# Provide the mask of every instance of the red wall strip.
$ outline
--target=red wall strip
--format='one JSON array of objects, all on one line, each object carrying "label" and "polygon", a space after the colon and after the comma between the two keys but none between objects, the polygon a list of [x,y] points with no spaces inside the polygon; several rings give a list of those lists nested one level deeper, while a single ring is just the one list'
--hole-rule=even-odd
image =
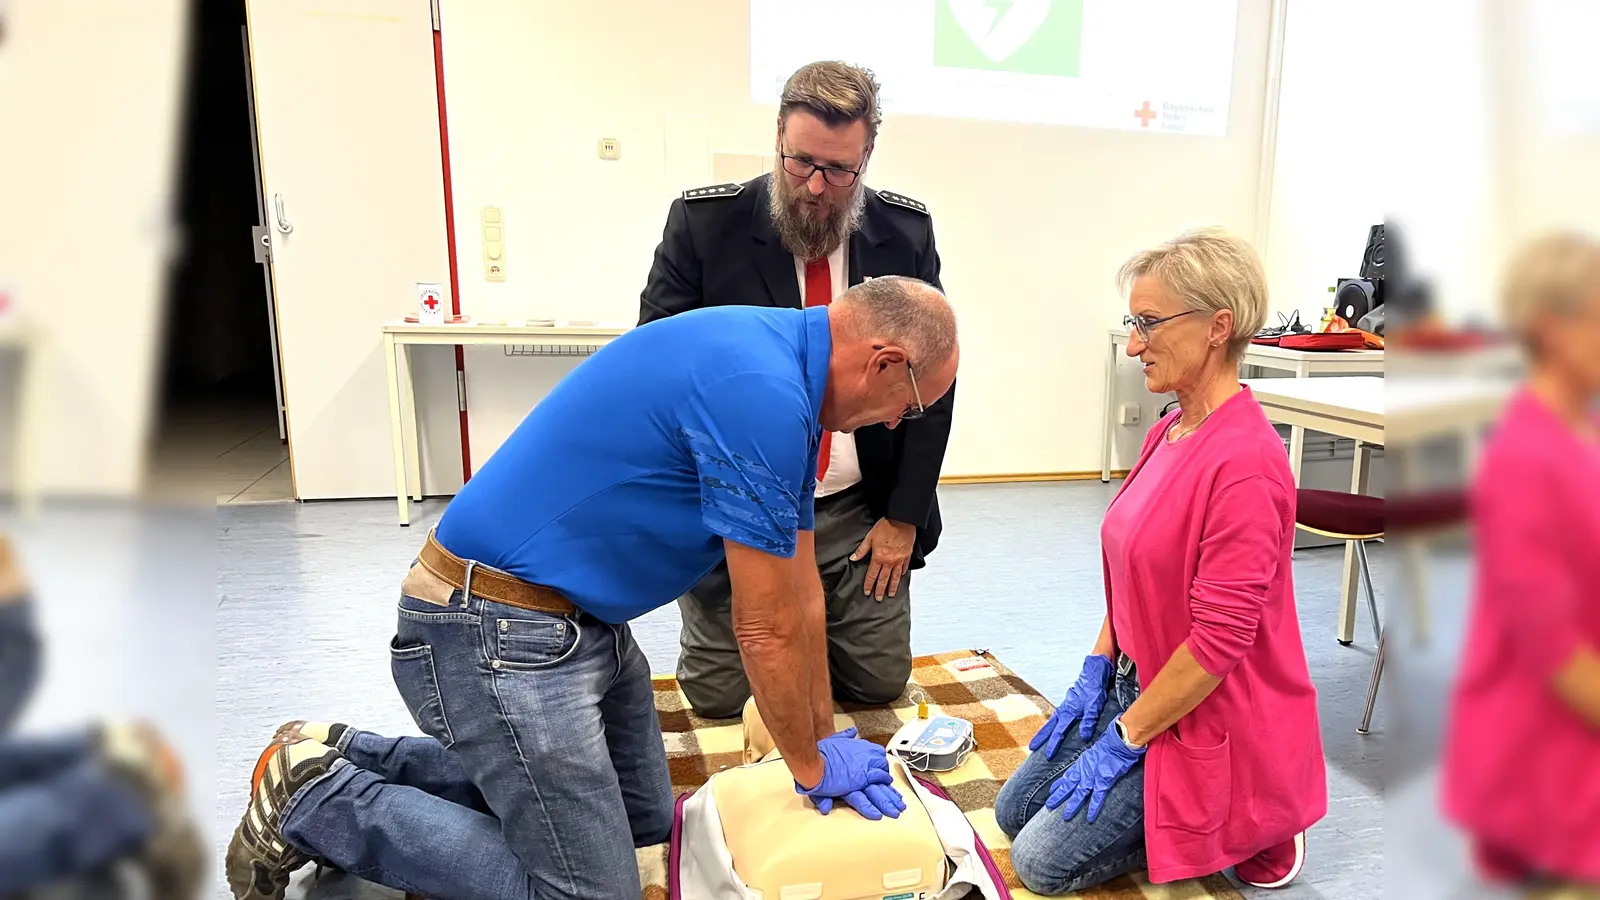
[{"label": "red wall strip", "polygon": [[[437,98],[439,117],[447,238],[453,315],[461,315],[460,283],[454,215],[454,209],[443,58],[442,32],[435,30],[433,34]],[[470,479],[472,472],[469,437],[468,416],[465,399],[464,349],[457,344],[454,349],[460,405],[459,418],[463,483]]]}]

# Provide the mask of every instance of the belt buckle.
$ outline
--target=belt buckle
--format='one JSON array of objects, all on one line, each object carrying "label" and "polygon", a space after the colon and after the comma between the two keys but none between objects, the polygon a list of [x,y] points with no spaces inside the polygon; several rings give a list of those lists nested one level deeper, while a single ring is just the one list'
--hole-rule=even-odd
[{"label": "belt buckle", "polygon": [[463,603],[465,605],[470,602],[472,595],[472,579],[477,563],[475,560],[465,560],[464,567],[463,583],[461,588]]},{"label": "belt buckle", "polygon": [[1119,653],[1117,665],[1117,674],[1121,676],[1126,676],[1133,668],[1133,661],[1126,653]]}]

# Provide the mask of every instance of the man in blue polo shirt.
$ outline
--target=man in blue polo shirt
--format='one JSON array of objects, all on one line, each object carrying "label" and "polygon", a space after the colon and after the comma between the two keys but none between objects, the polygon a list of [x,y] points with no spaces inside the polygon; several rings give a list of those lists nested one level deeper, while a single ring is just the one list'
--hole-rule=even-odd
[{"label": "man in blue polo shirt", "polygon": [[939,290],[914,279],[887,277],[863,282],[827,306],[801,310],[736,306],[689,312],[633,330],[583,362],[540,403],[451,503],[403,584],[398,629],[390,648],[396,685],[427,738],[388,738],[339,724],[288,723],[257,764],[254,794],[227,853],[227,876],[238,900],[280,900],[293,870],[312,859],[432,900],[637,897],[640,882],[633,848],[667,840],[673,815],[670,780],[647,666],[626,622],[674,600],[726,557],[733,586],[735,628],[756,702],[802,793],[826,815],[839,803],[872,820],[904,811],[881,746],[833,730],[822,586],[814,558],[812,499],[821,433],[912,419],[949,390],[959,364],[954,315]]}]

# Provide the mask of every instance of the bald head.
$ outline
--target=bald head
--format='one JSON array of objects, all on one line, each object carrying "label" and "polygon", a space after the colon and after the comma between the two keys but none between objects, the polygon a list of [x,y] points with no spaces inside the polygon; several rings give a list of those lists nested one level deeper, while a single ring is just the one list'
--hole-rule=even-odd
[{"label": "bald head", "polygon": [[944,295],[931,285],[916,279],[899,276],[883,276],[864,281],[843,293],[833,304],[839,322],[855,337],[891,342],[904,347],[918,367],[931,371],[945,365],[957,350],[957,330],[954,312]]},{"label": "bald head", "polygon": [[940,290],[917,279],[888,275],[865,281],[842,293],[830,306],[829,314],[833,345],[828,391],[823,410],[823,425],[833,431],[849,431],[871,424],[897,425],[902,418],[914,418],[950,390],[960,358],[954,310]]}]

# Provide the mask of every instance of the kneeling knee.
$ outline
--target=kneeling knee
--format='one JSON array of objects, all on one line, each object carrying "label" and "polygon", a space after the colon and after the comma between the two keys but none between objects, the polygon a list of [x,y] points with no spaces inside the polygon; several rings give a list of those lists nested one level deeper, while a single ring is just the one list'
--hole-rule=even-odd
[{"label": "kneeling knee", "polygon": [[1017,834],[1013,839],[1013,845],[1010,852],[1010,862],[1019,879],[1030,892],[1044,896],[1056,896],[1065,894],[1072,885],[1061,875],[1059,862],[1053,858],[1063,848],[1048,845],[1044,842],[1028,839],[1027,835]]},{"label": "kneeling knee", "polygon": [[996,824],[1009,839],[1014,841],[1027,823],[1027,805],[1024,797],[1017,796],[1020,792],[1013,788],[1015,782],[1007,781],[1001,788],[995,803]]},{"label": "kneeling knee", "polygon": [[911,665],[907,664],[903,671],[873,673],[846,683],[836,679],[836,696],[840,699],[867,705],[885,705],[893,703],[903,695],[909,682]]},{"label": "kneeling knee", "polygon": [[631,823],[632,836],[635,848],[646,848],[670,842],[673,817],[672,807],[668,806],[664,812],[652,812]]},{"label": "kneeling knee", "polygon": [[718,692],[694,689],[687,685],[680,685],[695,714],[701,718],[712,719],[723,719],[738,718],[742,716],[745,704],[749,697],[749,693]]}]

